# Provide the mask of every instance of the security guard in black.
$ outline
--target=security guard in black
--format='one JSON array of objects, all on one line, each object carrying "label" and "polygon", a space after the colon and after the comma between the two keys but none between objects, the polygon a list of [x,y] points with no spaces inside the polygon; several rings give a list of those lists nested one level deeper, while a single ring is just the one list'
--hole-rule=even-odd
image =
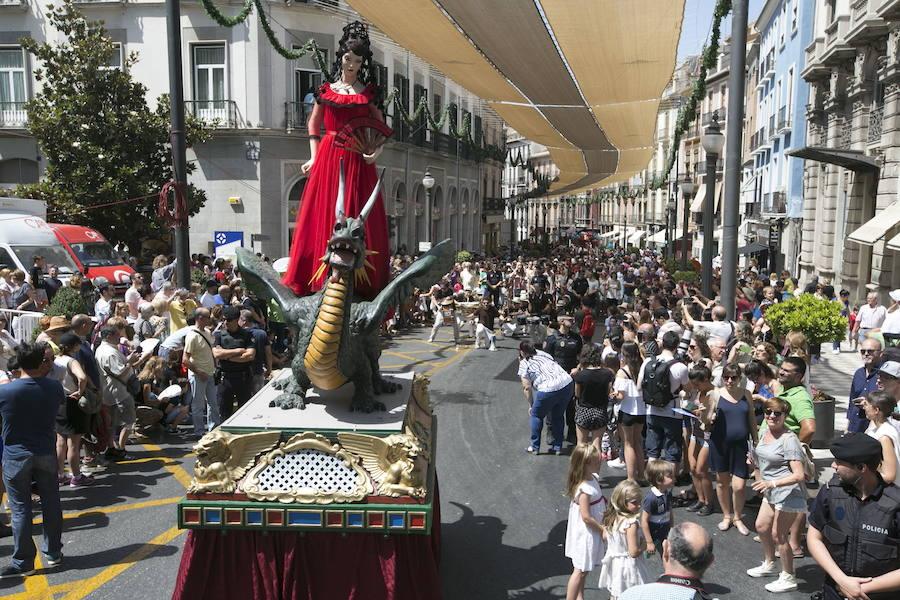
[{"label": "security guard in black", "polygon": [[834,442],[830,448],[834,457],[835,477],[818,494],[809,515],[808,546],[811,554],[826,574],[823,589],[823,600],[853,599],[886,600],[900,598],[900,488],[884,482],[877,470],[882,458],[880,442],[863,433],[849,433]]}]

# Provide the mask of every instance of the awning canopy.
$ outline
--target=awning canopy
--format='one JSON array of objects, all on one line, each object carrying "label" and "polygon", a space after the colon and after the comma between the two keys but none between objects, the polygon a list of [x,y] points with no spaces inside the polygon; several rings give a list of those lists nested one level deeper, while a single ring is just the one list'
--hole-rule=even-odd
[{"label": "awning canopy", "polygon": [[900,233],[889,240],[886,244],[886,248],[892,250],[896,251],[900,251]]},{"label": "awning canopy", "polygon": [[857,243],[870,246],[881,240],[887,233],[891,229],[900,223],[900,202],[895,202],[890,205],[878,213],[871,219],[848,235],[848,239]]},{"label": "awning canopy", "polygon": [[768,246],[760,242],[753,242],[738,248],[737,252],[740,254],[752,254],[768,250]]},{"label": "awning canopy", "polygon": [[608,238],[616,235],[620,235],[620,231],[618,227],[616,227],[610,231],[602,234],[597,237],[600,238]]},{"label": "awning canopy", "polygon": [[[705,209],[703,209],[706,196],[706,190],[707,186],[703,184],[691,204],[690,209],[691,212],[700,213]],[[717,213],[724,186],[722,181],[715,184],[715,195],[714,214]]]},{"label": "awning canopy", "polygon": [[646,235],[646,231],[642,230],[637,230],[628,237],[628,243],[634,245],[638,244],[642,238]]},{"label": "awning canopy", "polygon": [[350,5],[377,28],[488,103],[494,111],[522,136],[547,147],[560,172],[551,193],[569,193],[606,183],[622,182],[646,167],[652,155],[660,100],[674,70],[685,0],[541,0],[537,2],[454,0],[347,0]]},{"label": "awning canopy", "polygon": [[[666,230],[664,229],[646,238],[648,243],[657,245],[661,245],[666,243]],[[681,239],[683,236],[683,229],[677,229],[674,235],[674,239],[677,240]]]},{"label": "awning canopy", "polygon": [[802,148],[786,151],[785,155],[837,165],[858,172],[876,172],[880,169],[874,157],[870,156],[859,150],[841,150],[832,148],[807,146]]}]

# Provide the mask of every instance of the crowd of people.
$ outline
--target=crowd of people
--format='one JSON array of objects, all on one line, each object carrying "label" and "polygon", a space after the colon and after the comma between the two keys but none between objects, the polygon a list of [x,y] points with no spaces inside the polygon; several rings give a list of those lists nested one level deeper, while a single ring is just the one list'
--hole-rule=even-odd
[{"label": "crowd of people", "polygon": [[[574,563],[567,598],[582,598],[587,575],[599,568],[599,583],[615,597],[635,599],[647,580],[646,561],[658,554],[671,568],[664,583],[703,591],[699,578],[712,561],[712,541],[702,528],[674,521],[675,506],[699,519],[719,514],[718,530],[757,538],[761,561],[745,573],[752,578],[777,577],[764,588],[775,593],[798,589],[792,561],[808,552],[826,571],[826,597],[872,598],[900,588],[895,570],[900,529],[900,499],[894,486],[900,461],[900,434],[895,413],[900,390],[900,290],[891,291],[892,306],[881,306],[873,292],[857,307],[846,292],[819,280],[801,289],[789,273],[767,273],[751,261],[738,275],[736,319],[731,319],[716,295],[704,297],[691,277],[675,277],[673,267],[652,251],[624,251],[587,244],[558,245],[549,257],[460,262],[435,285],[402,301],[384,326],[385,337],[414,325],[429,327],[432,342],[448,327],[457,346],[466,333],[478,348],[497,352],[499,338],[515,339],[530,428],[529,455],[571,453],[567,492],[572,501],[565,551]],[[197,283],[185,290],[173,284],[174,264],[161,255],[147,275],[137,274],[120,300],[108,282],[89,287],[77,279],[60,285],[39,256],[28,279],[0,272],[0,297],[8,309],[39,308],[67,285],[79,291],[85,310],[71,316],[44,316],[33,342],[13,339],[8,316],[0,316],[0,415],[3,419],[3,474],[15,543],[13,561],[0,576],[20,576],[32,570],[36,552],[30,537],[31,502],[39,497],[44,515],[45,563],[61,562],[59,488],[87,486],[108,462],[128,459],[128,446],[157,430],[193,441],[228,418],[291,359],[291,333],[268,304],[246,291],[229,261],[193,257]],[[798,330],[777,335],[766,319],[767,308],[805,292],[836,302],[848,322],[847,340],[835,340],[831,350],[859,349],[861,365],[848,386],[847,434],[832,443],[836,478],[809,500],[819,476],[808,449],[817,430],[809,372],[822,353]],[[625,478],[607,495],[597,475],[603,465],[622,470]],[[889,553],[880,561],[855,560],[850,552]],[[861,537],[847,529],[852,507],[853,518],[872,534]],[[412,258],[398,255],[391,262],[395,274],[408,267]],[[746,506],[758,506],[753,524],[745,516]]]}]

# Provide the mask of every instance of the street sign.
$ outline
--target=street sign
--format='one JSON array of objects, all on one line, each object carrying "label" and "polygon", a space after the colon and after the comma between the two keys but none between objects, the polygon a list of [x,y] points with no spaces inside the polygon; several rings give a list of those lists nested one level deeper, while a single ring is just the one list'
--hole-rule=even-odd
[{"label": "street sign", "polygon": [[421,252],[427,252],[431,249],[432,245],[431,242],[419,242],[418,247],[418,251]]},{"label": "street sign", "polygon": [[214,231],[214,255],[216,258],[225,257],[230,257],[236,255],[236,249],[243,246],[243,240],[244,234],[240,231]]}]

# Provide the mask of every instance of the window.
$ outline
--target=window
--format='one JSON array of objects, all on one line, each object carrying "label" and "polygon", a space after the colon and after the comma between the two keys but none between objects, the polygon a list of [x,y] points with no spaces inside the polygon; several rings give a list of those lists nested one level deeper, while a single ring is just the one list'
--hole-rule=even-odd
[{"label": "window", "polygon": [[218,118],[217,112],[223,112],[226,108],[226,72],[225,49],[224,43],[215,45],[197,45],[193,47],[194,77],[194,98],[196,110],[201,118]]},{"label": "window", "polygon": [[[394,86],[398,92],[400,104],[407,113],[409,113],[409,79],[398,73],[394,73]],[[406,141],[410,134],[409,126],[399,114],[394,114],[391,125],[397,138],[402,141]],[[393,110],[395,107],[389,107]],[[394,110],[395,113],[399,111]]]},{"label": "window", "polygon": [[[315,93],[324,81],[321,71],[312,65],[317,64],[311,54],[294,61],[293,80],[293,99],[292,108],[288,115],[290,120],[289,125],[292,129],[305,125],[315,104]],[[323,50],[323,58],[326,65],[329,61],[328,51]],[[293,45],[291,50],[296,51],[300,49],[300,45]]]},{"label": "window", "polygon": [[113,44],[113,50],[108,59],[105,69],[121,69],[123,64],[123,48],[121,43],[117,42]]},{"label": "window", "polygon": [[[427,119],[423,111],[416,120],[414,133],[415,143],[422,145],[426,142],[428,129]],[[427,89],[415,83],[413,93],[413,111],[417,110],[419,105],[423,102],[427,105],[427,101],[428,93]]]},{"label": "window", "polygon": [[791,30],[792,34],[797,31],[798,23],[798,15],[799,9],[797,0],[793,0],[792,4],[791,15]]},{"label": "window", "polygon": [[786,90],[783,105],[791,106],[793,101],[792,94],[793,96],[793,89],[794,69],[792,66],[788,71],[786,81]]},{"label": "window", "polygon": [[19,47],[0,48],[0,110],[5,118],[7,112],[16,111],[24,111],[24,103],[27,99],[26,94],[24,58],[23,50]]}]

